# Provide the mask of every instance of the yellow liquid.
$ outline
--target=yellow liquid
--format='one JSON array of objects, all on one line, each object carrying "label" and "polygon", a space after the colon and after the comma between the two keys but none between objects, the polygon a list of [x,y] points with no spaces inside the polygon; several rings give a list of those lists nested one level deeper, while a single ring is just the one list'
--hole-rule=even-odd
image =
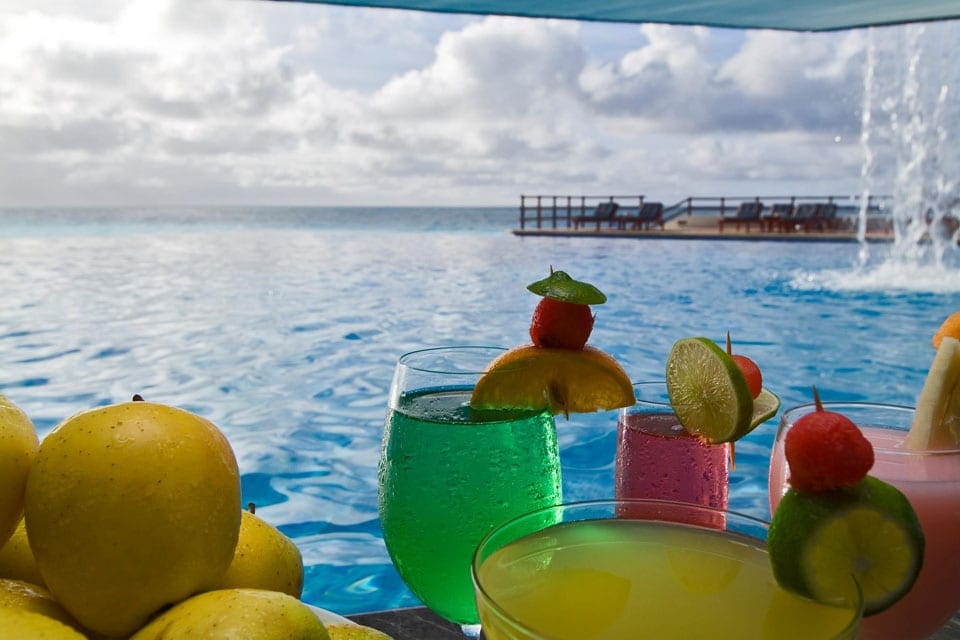
[{"label": "yellow liquid", "polygon": [[857,610],[819,604],[784,591],[774,581],[764,543],[735,534],[659,523],[610,519],[562,524],[530,535],[501,548],[484,561],[479,570],[479,580],[485,593],[524,630],[514,628],[490,606],[488,599],[478,595],[478,606],[484,633],[489,640],[549,639],[554,640],[629,640],[635,638],[708,638],[712,640],[761,638],[815,640],[825,638],[855,638]]}]

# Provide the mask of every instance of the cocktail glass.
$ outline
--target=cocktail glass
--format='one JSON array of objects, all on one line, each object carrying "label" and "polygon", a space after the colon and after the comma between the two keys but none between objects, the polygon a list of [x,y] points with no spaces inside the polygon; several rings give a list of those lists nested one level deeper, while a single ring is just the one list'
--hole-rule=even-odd
[{"label": "cocktail glass", "polygon": [[716,510],[688,503],[665,501],[611,501],[574,503],[550,507],[516,518],[495,529],[482,541],[472,564],[476,596],[485,637],[489,640],[622,640],[628,638],[770,638],[803,638],[807,640],[856,637],[861,608],[859,589],[851,588],[852,600],[828,604],[815,602],[782,589],[774,579],[766,549],[767,523],[729,510],[723,513],[724,530],[691,525],[690,521],[717,520],[701,513]]},{"label": "cocktail glass", "polygon": [[[692,516],[720,519],[713,524],[722,525],[722,515],[728,504],[729,486],[729,463],[732,452],[730,443],[706,444],[684,429],[674,415],[664,380],[635,383],[636,404],[619,410],[617,444],[615,462],[615,498],[620,499],[652,499],[688,502],[714,508],[714,510],[688,512]],[[711,522],[700,522],[707,526]]]},{"label": "cocktail glass", "polygon": [[[872,640],[884,639],[907,640],[927,638],[946,623],[960,608],[960,556],[955,545],[960,538],[960,450],[942,450],[920,451],[906,449],[901,446],[913,419],[914,408],[903,406],[855,402],[823,402],[823,409],[840,413],[851,419],[874,446],[875,462],[869,474],[896,486],[910,501],[919,518],[925,539],[923,566],[916,582],[909,593],[887,610],[864,619],[861,625],[861,638]],[[800,417],[816,410],[814,404],[804,404],[783,412],[771,455],[769,481],[770,508],[772,513],[788,488],[789,472],[784,453],[785,436]]]},{"label": "cocktail glass", "polygon": [[557,437],[552,416],[548,411],[474,410],[468,405],[473,386],[488,364],[505,349],[471,346],[429,349],[404,354],[397,363],[389,399],[379,469],[379,514],[385,543],[394,564],[404,582],[423,603],[444,618],[460,624],[466,635],[473,637],[480,633],[470,573],[471,558],[481,539],[496,525],[524,512],[561,502],[561,479]]}]

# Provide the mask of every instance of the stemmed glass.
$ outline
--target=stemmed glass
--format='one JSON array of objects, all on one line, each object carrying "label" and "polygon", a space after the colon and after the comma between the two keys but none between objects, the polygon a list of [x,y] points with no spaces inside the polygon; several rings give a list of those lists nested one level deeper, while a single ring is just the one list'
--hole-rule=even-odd
[{"label": "stemmed glass", "polygon": [[[875,462],[870,474],[899,488],[909,499],[920,521],[925,539],[924,559],[920,575],[910,592],[887,610],[862,620],[860,637],[867,640],[919,640],[928,637],[944,625],[960,606],[960,555],[956,549],[956,541],[960,539],[960,450],[909,450],[901,446],[914,416],[914,408],[896,405],[856,402],[823,402],[823,409],[840,413],[851,419],[874,446]],[[782,496],[788,489],[789,472],[784,453],[785,436],[798,419],[816,409],[815,404],[804,404],[783,412],[771,454],[769,480],[770,509],[774,511]]]},{"label": "stemmed glass", "polygon": [[505,349],[479,346],[430,348],[405,354],[398,360],[390,393],[379,468],[379,516],[387,549],[399,574],[411,591],[429,608],[450,621],[460,624],[465,636],[479,636],[479,624],[470,573],[471,558],[481,539],[497,524],[531,510],[561,502],[561,481],[558,445],[553,417],[548,411],[518,410],[474,410],[469,405],[471,390],[488,364]]},{"label": "stemmed glass", "polygon": [[[473,570],[477,601],[485,637],[489,640],[621,640],[625,638],[762,638],[855,639],[862,606],[859,589],[851,588],[854,597],[829,604],[814,602],[780,588],[774,578],[766,549],[767,523],[742,514],[716,510],[688,503],[656,500],[592,501],[548,507],[517,518],[498,527],[481,542],[474,559]],[[722,531],[690,524],[704,521],[724,522]]]}]

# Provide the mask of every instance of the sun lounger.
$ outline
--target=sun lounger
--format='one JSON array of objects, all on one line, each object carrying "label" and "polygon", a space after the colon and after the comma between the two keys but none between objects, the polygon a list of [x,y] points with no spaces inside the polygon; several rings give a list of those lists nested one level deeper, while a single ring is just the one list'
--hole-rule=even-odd
[{"label": "sun lounger", "polygon": [[791,230],[795,209],[793,205],[789,203],[776,203],[771,206],[769,214],[761,217],[761,231],[765,227],[768,232],[778,231],[782,232]]},{"label": "sun lounger", "polygon": [[837,205],[834,203],[827,203],[820,206],[817,213],[818,217],[817,223],[819,228],[826,230],[836,230],[840,228],[841,221],[837,216]]},{"label": "sun lounger", "polygon": [[605,222],[609,224],[616,221],[616,213],[619,207],[618,203],[610,201],[599,203],[592,214],[573,217],[574,228],[578,228],[583,224],[595,222],[597,231],[599,231],[601,223]]},{"label": "sun lounger", "polygon": [[722,234],[725,223],[731,222],[735,224],[735,228],[739,230],[741,224],[745,224],[747,233],[749,232],[751,224],[755,223],[762,228],[760,218],[764,207],[762,203],[758,201],[746,201],[740,203],[734,216],[725,216],[721,215],[718,221],[718,229]]},{"label": "sun lounger", "polygon": [[794,228],[802,227],[805,232],[809,232],[812,228],[816,228],[818,224],[820,215],[820,204],[808,203],[797,205],[793,222],[794,222]]},{"label": "sun lounger", "polygon": [[664,208],[662,202],[645,202],[638,210],[636,215],[632,215],[620,216],[618,219],[620,228],[625,229],[627,224],[630,224],[632,229],[648,229],[653,225],[658,225],[662,230],[664,227],[663,212]]}]

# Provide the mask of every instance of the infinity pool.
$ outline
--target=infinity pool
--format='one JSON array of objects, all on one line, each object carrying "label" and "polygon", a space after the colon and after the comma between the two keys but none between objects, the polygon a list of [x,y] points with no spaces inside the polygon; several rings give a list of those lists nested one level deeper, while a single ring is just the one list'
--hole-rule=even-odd
[{"label": "infinity pool", "polygon": [[[729,329],[738,351],[753,357],[763,368],[766,383],[788,406],[806,401],[815,383],[825,399],[870,399],[912,404],[933,354],[929,338],[944,317],[960,308],[960,293],[893,277],[887,284],[852,272],[859,252],[856,244],[517,238],[506,231],[515,221],[514,210],[261,210],[0,212],[0,391],[28,411],[42,435],[73,412],[143,394],[147,399],[179,405],[211,418],[227,433],[240,461],[245,502],[257,502],[258,512],[298,542],[307,566],[305,601],[344,614],[417,604],[392,569],[378,526],[376,472],[386,399],[396,357],[408,350],[446,344],[511,345],[527,341],[528,320],[537,300],[524,285],[545,276],[551,264],[604,289],[609,301],[599,308],[591,343],[615,355],[634,379],[661,378],[666,354],[676,338],[699,334],[721,342]],[[616,417],[598,415],[558,421],[566,498],[611,497]],[[739,443],[731,490],[731,507],[766,519],[766,460],[776,426],[772,420]]]}]

